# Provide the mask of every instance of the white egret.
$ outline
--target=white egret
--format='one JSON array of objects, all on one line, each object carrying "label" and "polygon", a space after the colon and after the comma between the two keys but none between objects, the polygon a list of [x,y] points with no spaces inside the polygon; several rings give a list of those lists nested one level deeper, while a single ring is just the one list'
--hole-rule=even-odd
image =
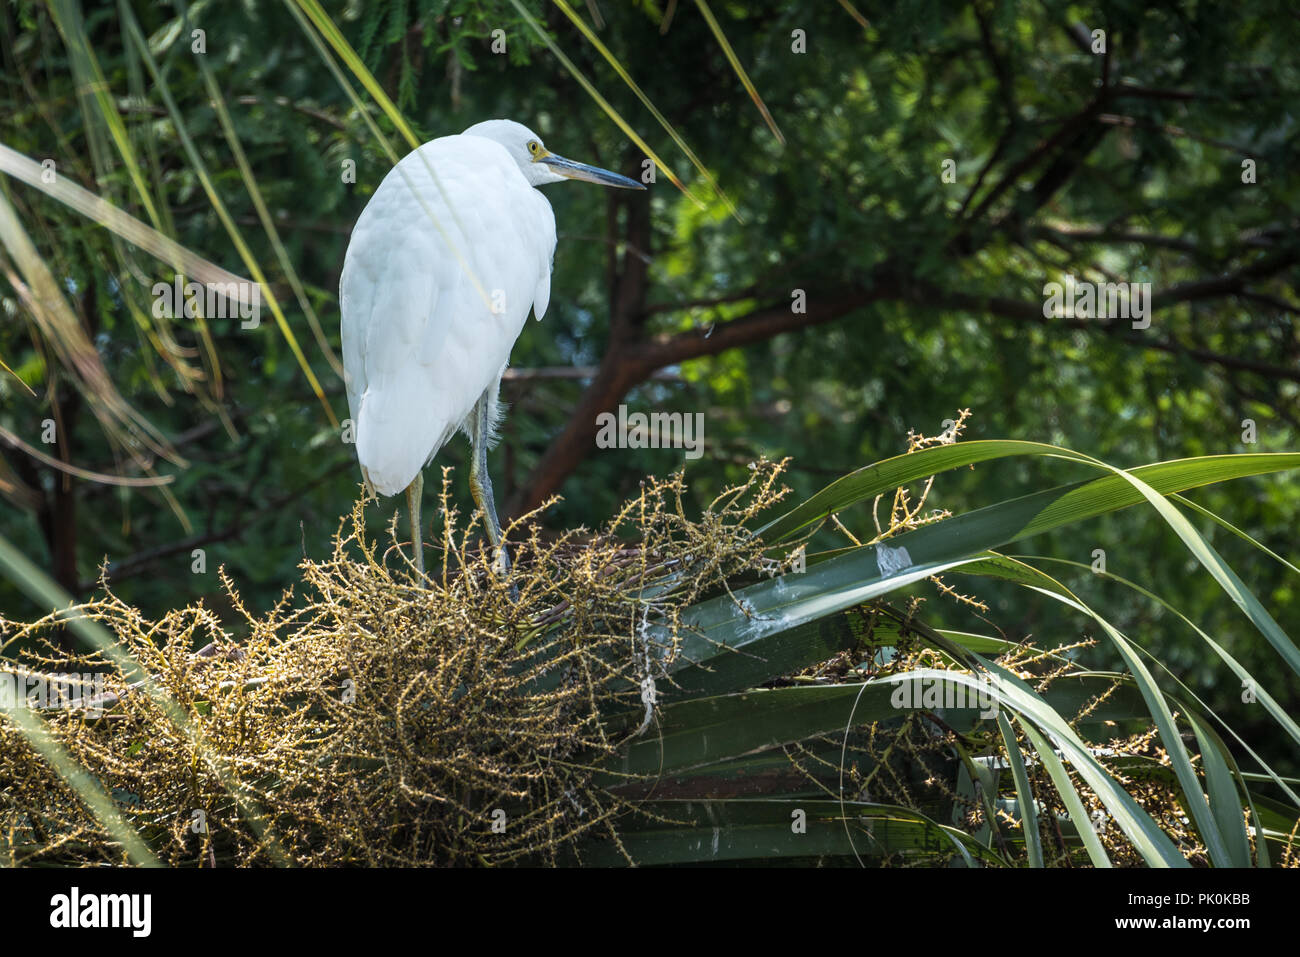
[{"label": "white egret", "polygon": [[501,379],[530,308],[540,321],[548,305],[557,226],[549,202],[533,187],[573,179],[629,189],[645,189],[634,180],[549,153],[538,136],[517,122],[496,119],[471,126],[464,133],[432,140],[406,156],[388,173],[363,210],[350,239],[340,283],[342,342],[346,387],[358,458],[367,486],[385,497],[406,491],[416,568],[424,572],[420,511],[423,468],[460,428],[471,442],[470,485],[503,574],[510,567],[494,503],[486,456],[499,416],[497,397]]}]

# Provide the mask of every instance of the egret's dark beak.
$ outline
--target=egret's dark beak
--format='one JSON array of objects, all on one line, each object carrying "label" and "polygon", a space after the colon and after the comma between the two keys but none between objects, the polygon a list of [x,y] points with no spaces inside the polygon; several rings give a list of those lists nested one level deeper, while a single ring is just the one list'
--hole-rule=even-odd
[{"label": "egret's dark beak", "polygon": [[618,188],[644,190],[646,186],[634,180],[607,170],[584,164],[552,154],[548,154],[539,158],[536,162],[544,163],[556,173],[567,178]]}]

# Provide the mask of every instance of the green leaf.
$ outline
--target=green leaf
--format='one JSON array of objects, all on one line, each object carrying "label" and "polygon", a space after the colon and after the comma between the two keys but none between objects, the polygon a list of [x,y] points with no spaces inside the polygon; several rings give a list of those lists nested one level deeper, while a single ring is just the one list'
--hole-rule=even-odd
[{"label": "green leaf", "polygon": [[[890,491],[907,483],[962,466],[998,458],[1029,455],[1059,458],[1096,468],[1113,469],[1099,461],[1064,448],[1039,443],[1005,440],[984,440],[937,446],[881,461],[835,481],[787,513],[755,530],[770,543],[778,543],[804,528],[850,506]],[[1163,492],[1178,491],[1235,478],[1300,467],[1300,453],[1256,453],[1239,455],[1208,456],[1144,465],[1128,473]],[[1044,510],[1043,520],[1056,523],[1026,530],[1019,537],[1082,518],[1141,502],[1141,495],[1120,496],[1116,503],[1096,510],[1124,480],[1114,476],[1112,482],[1087,481],[1036,493],[1024,499],[1061,500],[1058,509]],[[1075,513],[1073,518],[1062,517],[1058,512]],[[1029,515],[1041,510],[1031,509]]]},{"label": "green leaf", "polygon": [[1040,759],[1056,787],[1066,807],[1070,817],[1094,865],[1106,869],[1112,866],[1108,856],[1093,828],[1085,807],[1066,770],[1047,740],[1027,722],[1021,721],[1022,726],[1037,752]]},{"label": "green leaf", "polygon": [[[1250,687],[1255,698],[1296,742],[1300,744],[1300,726],[1278,703],[1255,677],[1218,643],[1180,611],[1162,598],[1137,584],[1111,572],[1092,572],[1089,566],[1074,561],[1043,556],[1001,556],[990,553],[989,566],[979,563],[964,566],[962,573],[977,575],[990,574],[1005,578],[1004,571],[1018,565],[1020,569],[1031,568],[1021,560],[1031,558],[1037,561],[1048,561],[1083,569],[1125,586],[1143,595],[1178,617],[1194,631],[1229,667],[1240,680],[1243,688]],[[1293,800],[1300,802],[1300,796],[1293,791],[1291,785],[1300,782],[1282,778],[1268,766],[1251,746],[1227,723],[1218,718],[1220,724],[1267,772],[1267,777]],[[1028,583],[1027,573],[1019,571],[1010,579]],[[1196,700],[1196,696],[1179,681],[1185,695]]]},{"label": "green leaf", "polygon": [[[743,688],[774,674],[766,665],[779,657],[787,671],[797,666],[798,657],[785,648],[788,633],[799,629],[793,641],[809,650],[804,666],[828,656],[819,654],[843,634],[831,636],[807,627],[813,622],[938,573],[957,568],[984,555],[986,549],[1142,502],[1146,496],[1126,478],[1118,475],[1106,476],[1005,501],[897,536],[879,544],[851,548],[798,574],[786,575],[699,603],[684,613],[685,637],[682,641],[682,662],[674,667],[674,677],[684,694],[706,694]],[[1300,466],[1300,453],[1201,457],[1157,464],[1133,470],[1144,475],[1150,489],[1170,492],[1228,479]],[[901,457],[916,460],[932,451],[953,453],[975,443],[960,443]],[[985,454],[992,454],[1002,443],[983,443]],[[1055,448],[1014,442],[1013,447]],[[661,627],[654,632],[661,641],[669,637]],[[888,474],[889,483],[899,478],[896,470]]]},{"label": "green leaf", "polygon": [[1038,832],[1036,804],[1019,746],[1010,722],[1004,713],[999,712],[998,723],[1007,752],[1015,786],[1023,834],[1030,861],[1030,866],[1036,868],[1045,867],[1040,836]]},{"label": "green leaf", "polygon": [[1241,800],[1232,774],[1229,770],[1225,757],[1227,750],[1225,745],[1203,719],[1190,712],[1187,717],[1194,730],[1202,758],[1202,763],[1209,792],[1209,806],[1218,824],[1219,831],[1226,843],[1230,866],[1245,868],[1253,865]]},{"label": "green leaf", "polygon": [[1197,559],[1208,571],[1290,666],[1293,672],[1300,676],[1300,651],[1240,578],[1176,507],[1166,500],[1162,494],[1132,473],[1109,466],[1105,466],[1132,484],[1150,503],[1174,530]]},{"label": "green leaf", "polygon": [[[907,807],[826,800],[733,800],[701,801],[651,801],[642,806],[648,818],[643,822],[628,820],[620,824],[619,843],[639,866],[793,858],[815,862],[851,864],[863,857],[878,858],[889,854],[929,861],[958,852],[970,867],[978,861],[995,866],[1006,863],[962,831],[942,825]],[[592,842],[579,849],[582,863],[589,866],[620,866],[628,862],[613,841]]]}]

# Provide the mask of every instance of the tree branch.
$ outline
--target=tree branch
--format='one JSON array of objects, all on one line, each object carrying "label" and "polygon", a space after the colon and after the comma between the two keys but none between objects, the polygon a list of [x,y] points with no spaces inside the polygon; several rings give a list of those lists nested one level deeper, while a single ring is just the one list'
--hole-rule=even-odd
[{"label": "tree branch", "polygon": [[764,341],[785,332],[791,332],[834,321],[870,303],[897,291],[897,284],[881,280],[872,290],[840,289],[824,295],[810,294],[805,313],[793,313],[790,302],[764,307],[744,317],[718,325],[708,337],[696,332],[677,333],[634,342],[623,341],[612,346],[560,434],[555,438],[526,482],[513,493],[504,510],[515,517],[537,507],[558,491],[566,478],[574,471],[594,445],[599,413],[615,411],[620,400],[632,389],[663,367]]}]

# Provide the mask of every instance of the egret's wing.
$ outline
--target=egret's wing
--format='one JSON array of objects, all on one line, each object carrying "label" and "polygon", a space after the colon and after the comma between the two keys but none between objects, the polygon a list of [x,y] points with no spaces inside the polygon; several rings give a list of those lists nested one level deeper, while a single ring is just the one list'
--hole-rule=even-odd
[{"label": "egret's wing", "polygon": [[547,201],[525,180],[502,146],[483,138],[459,136],[434,140],[407,157],[386,177],[358,221],[349,246],[340,288],[344,362],[359,458],[377,491],[388,496],[402,490],[461,424],[483,392],[496,383],[531,306],[545,308],[555,239],[554,219]]},{"label": "egret's wing", "polygon": [[536,321],[541,321],[549,305],[554,256],[557,244],[556,226],[553,212],[548,201],[534,188],[532,192],[535,201],[528,217],[526,245],[533,251],[535,259],[533,264],[537,274],[537,283],[533,296],[533,310]]},{"label": "egret's wing", "polygon": [[[552,265],[552,257],[548,257],[540,269],[541,276],[533,296],[533,310],[536,321],[541,321],[549,305]],[[551,247],[553,251],[555,244],[555,240],[552,235]]]}]

